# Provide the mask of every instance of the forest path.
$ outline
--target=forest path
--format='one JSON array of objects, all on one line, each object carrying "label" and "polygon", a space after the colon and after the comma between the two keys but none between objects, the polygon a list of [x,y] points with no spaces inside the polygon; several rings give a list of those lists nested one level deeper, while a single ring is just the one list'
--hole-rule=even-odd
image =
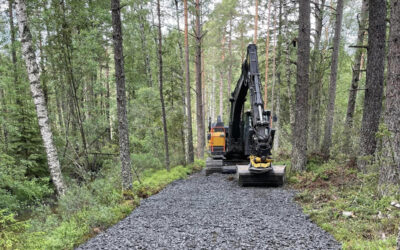
[{"label": "forest path", "polygon": [[293,200],[295,192],[282,188],[271,188],[239,187],[236,181],[230,181],[229,175],[215,174],[206,177],[203,173],[198,173],[185,180],[179,180],[169,185],[159,193],[142,201],[140,206],[136,209],[126,218],[104,232],[98,235],[79,247],[78,249],[337,249],[341,248],[340,244],[329,234],[312,223]]}]

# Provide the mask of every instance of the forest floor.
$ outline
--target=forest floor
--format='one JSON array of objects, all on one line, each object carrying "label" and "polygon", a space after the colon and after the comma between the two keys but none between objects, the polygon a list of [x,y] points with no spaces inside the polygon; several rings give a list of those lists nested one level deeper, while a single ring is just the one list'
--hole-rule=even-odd
[{"label": "forest floor", "polygon": [[342,243],[344,249],[396,249],[398,226],[400,223],[400,208],[395,206],[400,199],[400,196],[381,196],[378,190],[378,170],[379,166],[371,166],[377,168],[369,174],[364,174],[358,171],[354,161],[341,160],[325,162],[315,156],[311,157],[307,166],[307,171],[300,174],[293,175],[289,177],[288,187],[297,190],[297,194],[295,200],[302,206],[305,213],[309,215],[311,220],[323,229],[332,234],[338,241]]},{"label": "forest floor", "polygon": [[309,216],[304,214],[301,207],[294,200],[296,195],[294,191],[284,188],[271,188],[239,187],[230,175],[214,174],[206,177],[203,173],[197,173],[184,180],[175,181],[160,192],[142,201],[139,207],[132,212],[129,216],[79,247],[78,249],[125,249],[129,248],[148,249],[185,249],[189,248],[214,249],[266,249],[337,249],[342,246],[328,233],[309,220]]}]

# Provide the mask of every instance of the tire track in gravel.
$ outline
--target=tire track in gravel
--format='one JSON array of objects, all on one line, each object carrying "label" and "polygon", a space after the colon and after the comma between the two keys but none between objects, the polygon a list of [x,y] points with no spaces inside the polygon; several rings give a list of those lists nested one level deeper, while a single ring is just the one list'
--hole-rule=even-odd
[{"label": "tire track in gravel", "polygon": [[127,217],[112,227],[82,245],[77,249],[340,249],[341,245],[329,234],[311,222],[298,205],[293,201],[294,195],[293,191],[281,188],[239,187],[236,181],[228,181],[228,175],[216,174],[208,176],[198,173],[185,180],[179,180],[169,185],[159,193],[141,201],[141,205],[137,208]]}]

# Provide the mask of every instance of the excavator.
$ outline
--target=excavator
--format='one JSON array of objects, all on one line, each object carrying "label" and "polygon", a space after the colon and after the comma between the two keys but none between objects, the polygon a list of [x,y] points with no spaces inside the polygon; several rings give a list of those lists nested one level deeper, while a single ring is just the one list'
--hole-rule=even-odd
[{"label": "excavator", "polygon": [[[206,161],[206,165],[205,174],[209,175],[216,172],[223,173],[236,173],[236,177],[240,186],[264,185],[269,186],[280,186],[284,184],[285,180],[285,171],[286,167],[273,164],[272,153],[271,154],[275,132],[271,127],[271,112],[264,109],[264,102],[262,98],[262,91],[258,64],[257,49],[256,44],[249,44],[247,48],[247,54],[242,66],[241,75],[230,98],[230,106],[229,127],[225,128],[220,118],[213,126],[210,123],[208,138],[210,152],[210,156]],[[244,112],[246,99],[249,91],[250,103],[250,110]]]}]

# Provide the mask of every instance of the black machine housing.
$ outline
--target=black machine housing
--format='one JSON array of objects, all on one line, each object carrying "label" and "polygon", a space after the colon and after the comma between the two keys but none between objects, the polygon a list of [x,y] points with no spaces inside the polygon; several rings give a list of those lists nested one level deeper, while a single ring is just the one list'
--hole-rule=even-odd
[{"label": "black machine housing", "polygon": [[[271,112],[264,110],[264,103],[262,97],[262,91],[258,66],[257,48],[255,44],[250,44],[247,48],[247,55],[245,60],[242,65],[242,70],[241,75],[230,98],[231,106],[229,127],[227,135],[227,150],[225,156],[226,160],[245,160],[251,155],[265,159],[271,157],[271,151],[275,134],[275,130],[270,128]],[[248,91],[250,91],[250,111],[244,111],[244,106]]]}]

